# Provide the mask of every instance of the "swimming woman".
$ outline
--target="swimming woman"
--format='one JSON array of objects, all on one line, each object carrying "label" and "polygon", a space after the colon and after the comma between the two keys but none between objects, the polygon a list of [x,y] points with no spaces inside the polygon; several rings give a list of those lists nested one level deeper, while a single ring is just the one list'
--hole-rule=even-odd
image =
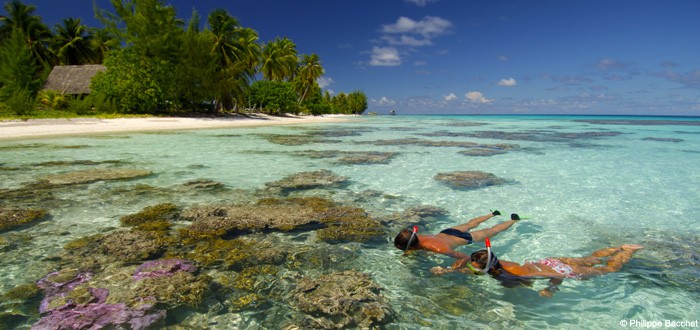
[{"label": "swimming woman", "polygon": [[[492,252],[490,256],[486,249],[472,253],[469,267],[458,271],[466,272],[470,270],[477,273],[476,269],[485,271],[494,277],[502,281],[503,285],[510,286],[517,283],[524,285],[532,285],[532,279],[545,277],[550,279],[548,287],[539,291],[540,296],[550,297],[558,290],[557,286],[566,278],[583,279],[619,271],[623,265],[629,261],[634,253],[644,247],[636,244],[625,244],[618,247],[610,247],[593,252],[590,256],[575,258],[560,257],[554,258],[548,258],[522,264],[498,259]],[[430,270],[437,275],[455,271],[454,269],[435,267]]]},{"label": "swimming woman", "polygon": [[493,236],[509,228],[521,218],[515,213],[511,215],[511,220],[496,225],[490,228],[468,232],[485,221],[495,216],[502,214],[497,210],[489,214],[472,219],[466,223],[450,228],[446,229],[435,235],[418,235],[416,226],[413,231],[406,229],[399,233],[394,240],[394,245],[399,249],[404,251],[425,250],[449,256],[457,259],[451,267],[456,269],[463,266],[470,260],[469,255],[454,250],[455,247],[483,241],[485,238]]}]

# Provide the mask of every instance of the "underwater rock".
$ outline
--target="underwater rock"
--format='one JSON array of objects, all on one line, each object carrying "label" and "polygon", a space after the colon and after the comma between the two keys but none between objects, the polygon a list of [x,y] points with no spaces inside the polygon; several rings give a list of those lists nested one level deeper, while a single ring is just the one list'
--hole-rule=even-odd
[{"label": "underwater rock", "polygon": [[296,151],[291,154],[295,156],[316,159],[337,158],[336,162],[341,164],[356,165],[381,164],[387,164],[399,153],[393,152],[384,152],[362,151],[351,151],[329,150],[304,150],[302,151]]},{"label": "underwater rock", "polygon": [[456,171],[458,172],[440,173],[435,176],[434,179],[439,181],[454,189],[470,189],[495,185],[500,185],[506,182],[504,179],[499,178],[493,174],[480,171]]},{"label": "underwater rock", "polygon": [[[218,269],[239,271],[245,268],[255,266],[266,264],[273,265],[281,265],[285,262],[289,253],[297,249],[296,245],[290,244],[280,240],[276,236],[263,234],[254,234],[249,236],[231,239],[213,238],[215,239],[197,241],[193,246],[189,244],[187,249],[180,252],[179,256],[194,261],[203,268],[210,269],[214,268]],[[186,240],[185,243],[191,243]]]},{"label": "underwater rock", "polygon": [[157,260],[147,261],[139,266],[133,274],[133,278],[136,280],[141,280],[145,278],[156,277],[171,276],[175,273],[180,272],[187,272],[194,273],[197,269],[191,261],[183,259],[159,259]]},{"label": "underwater rock", "polygon": [[700,126],[700,121],[694,120],[653,120],[635,120],[631,119],[627,120],[626,119],[608,120],[594,120],[574,120],[574,122],[581,122],[593,124],[614,125],[631,125],[650,126],[665,125],[688,126]]},{"label": "underwater rock", "polygon": [[56,174],[48,175],[40,179],[52,185],[69,185],[90,183],[98,181],[123,180],[139,178],[149,176],[153,173],[149,170],[122,168],[109,168],[105,169],[89,169]]},{"label": "underwater rock", "polygon": [[292,293],[291,299],[294,306],[303,313],[302,327],[333,329],[352,327],[364,328],[377,327],[392,321],[394,312],[390,309],[387,299],[380,294],[381,288],[375,284],[367,274],[354,271],[344,271],[319,276],[314,278],[308,276],[301,279]]},{"label": "underwater rock", "polygon": [[194,308],[200,308],[211,291],[212,278],[206,275],[195,275],[187,271],[177,271],[167,276],[151,277],[144,277],[130,284],[126,284],[128,289],[113,290],[106,302],[113,303],[126,303],[148,299],[154,299],[159,304],[165,305],[168,309],[172,309],[183,306]]},{"label": "underwater rock", "polygon": [[448,211],[445,209],[440,207],[427,205],[421,205],[419,206],[412,207],[400,212],[398,212],[385,217],[383,222],[388,223],[398,223],[403,225],[420,223],[426,219],[439,217],[447,215]]},{"label": "underwater rock", "polygon": [[513,132],[497,131],[479,131],[466,134],[467,136],[486,139],[513,140],[529,141],[540,142],[570,142],[581,139],[596,139],[619,136],[623,132],[609,131],[568,132],[560,132],[548,130],[530,130],[528,131]]},{"label": "underwater rock", "polygon": [[186,238],[209,237],[218,237],[229,234],[269,229],[285,231],[313,223],[318,222],[311,207],[294,204],[288,205],[240,205],[208,206],[196,207],[183,211],[181,218],[195,222],[188,227],[180,230],[180,235]]},{"label": "underwater rock", "polygon": [[152,308],[155,306],[148,304],[142,304],[135,308],[129,308],[124,303],[112,304],[108,304],[98,299],[97,301],[81,305],[76,305],[72,304],[58,310],[53,311],[42,318],[32,326],[32,330],[77,329],[125,329],[140,330],[149,329],[165,319],[166,315],[166,311]]},{"label": "underwater rock", "polygon": [[683,139],[675,138],[664,138],[650,137],[646,137],[641,140],[650,141],[665,142],[669,142],[676,143],[685,141]]},{"label": "underwater rock", "polygon": [[188,190],[214,190],[224,188],[224,184],[213,180],[205,179],[199,179],[197,180],[193,180],[186,182],[182,185],[182,188]]},{"label": "underwater rock", "polygon": [[382,146],[394,146],[411,145],[431,147],[457,147],[470,148],[478,146],[479,144],[472,142],[450,141],[438,141],[415,138],[406,138],[404,139],[382,140],[369,141],[368,143],[375,145]]},{"label": "underwater rock", "polygon": [[338,163],[345,164],[357,165],[378,164],[387,164],[399,153],[391,152],[345,152],[342,157],[337,160]]},{"label": "underwater rock", "polygon": [[324,138],[320,136],[316,136],[312,134],[293,135],[271,134],[263,134],[261,136],[271,143],[282,145],[291,146],[295,146],[316,143],[338,143],[343,142],[339,140],[335,140]]},{"label": "underwater rock", "polygon": [[321,222],[328,226],[316,231],[318,239],[328,242],[343,242],[348,241],[365,242],[383,235],[385,229],[380,222],[370,217],[363,209],[351,207],[335,206],[319,213],[318,217]]},{"label": "underwater rock", "polygon": [[112,263],[125,263],[140,262],[157,258],[163,254],[166,250],[168,242],[162,232],[135,230],[128,231],[116,231],[103,235],[96,235],[77,239],[70,242],[65,246],[66,250],[61,257],[63,261],[67,262],[74,267],[79,267],[85,269],[101,268],[105,265]]},{"label": "underwater rock", "polygon": [[41,303],[39,310],[42,314],[63,307],[68,304],[71,303],[72,299],[67,299],[67,295],[73,291],[78,285],[89,281],[94,274],[90,272],[81,272],[75,269],[65,269],[60,271],[51,273],[37,282],[37,286],[44,290],[44,298]]},{"label": "underwater rock", "polygon": [[323,169],[321,170],[297,173],[286,177],[280,180],[266,183],[267,188],[280,189],[283,193],[295,190],[311,189],[325,187],[337,187],[347,182],[349,178],[339,176],[328,170]]},{"label": "underwater rock", "polygon": [[33,209],[20,209],[4,208],[0,208],[0,232],[9,230],[26,225],[46,217],[47,213],[45,210]]},{"label": "underwater rock", "polygon": [[135,214],[124,216],[120,218],[120,221],[123,226],[136,226],[163,221],[167,222],[175,219],[179,213],[178,207],[171,203],[164,203],[144,208],[143,210]]},{"label": "underwater rock", "polygon": [[37,310],[38,301],[41,296],[41,289],[34,283],[16,286],[0,296],[0,330],[11,329],[15,329],[21,324],[26,324],[27,320],[38,315]]},{"label": "underwater rock", "polygon": [[88,166],[92,165],[111,164],[119,164],[124,161],[118,160],[95,161],[87,160],[70,160],[68,161],[53,161],[43,162],[30,165],[32,166],[43,167],[64,166],[68,167],[69,166],[76,166],[81,165]]},{"label": "underwater rock", "polygon": [[460,151],[458,153],[463,155],[470,156],[490,156],[507,153],[507,151],[502,149],[480,148],[471,148],[466,150]]}]

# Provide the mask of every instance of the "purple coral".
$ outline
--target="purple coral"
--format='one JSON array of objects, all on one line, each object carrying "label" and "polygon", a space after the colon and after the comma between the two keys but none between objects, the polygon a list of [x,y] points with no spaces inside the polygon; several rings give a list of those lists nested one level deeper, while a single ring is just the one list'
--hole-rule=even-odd
[{"label": "purple coral", "polygon": [[131,329],[138,330],[147,329],[165,318],[166,314],[165,310],[157,310],[151,311],[152,305],[142,305],[136,308],[128,308],[124,303],[112,304],[100,303],[91,303],[84,305],[67,305],[60,309],[56,310],[45,316],[32,326],[32,330],[67,329],[101,329],[105,328],[116,329]]},{"label": "purple coral", "polygon": [[147,278],[170,276],[178,272],[189,272],[191,273],[196,271],[196,266],[191,261],[183,259],[160,259],[146,262],[138,267],[133,275],[134,280],[139,280]]},{"label": "purple coral", "polygon": [[[90,297],[80,304],[72,299],[65,298],[79,285],[89,281],[92,277],[92,273],[80,273],[68,281],[62,282],[54,281],[59,273],[50,273],[36,284],[45,291],[45,296],[40,306],[40,311],[43,316],[39,321],[32,326],[32,330],[55,329],[146,329],[166,318],[166,310],[152,310],[154,305],[145,303],[135,308],[129,308],[124,303],[110,304],[105,303],[110,290],[102,288],[87,288]],[[51,303],[57,299],[65,299],[64,305],[50,307]]]},{"label": "purple coral", "polygon": [[63,298],[76,287],[81,284],[87,282],[92,278],[93,274],[89,272],[79,273],[76,276],[69,280],[64,282],[58,282],[54,281],[60,273],[58,272],[52,272],[37,282],[38,287],[44,290],[45,296],[40,305],[39,313],[44,313],[49,311],[49,305],[53,300]]}]

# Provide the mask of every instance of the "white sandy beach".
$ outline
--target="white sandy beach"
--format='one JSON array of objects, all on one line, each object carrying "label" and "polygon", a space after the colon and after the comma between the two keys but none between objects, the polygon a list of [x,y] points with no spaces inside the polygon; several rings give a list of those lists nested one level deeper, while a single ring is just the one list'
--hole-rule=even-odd
[{"label": "white sandy beach", "polygon": [[257,115],[249,117],[209,118],[154,117],[142,118],[123,118],[109,119],[87,118],[57,119],[40,119],[0,121],[0,140],[32,138],[72,135],[157,131],[241,127],[246,127],[272,125],[284,125],[332,122],[339,122],[347,120],[348,116],[336,115],[314,116],[294,116],[290,115],[281,117],[262,115]]}]

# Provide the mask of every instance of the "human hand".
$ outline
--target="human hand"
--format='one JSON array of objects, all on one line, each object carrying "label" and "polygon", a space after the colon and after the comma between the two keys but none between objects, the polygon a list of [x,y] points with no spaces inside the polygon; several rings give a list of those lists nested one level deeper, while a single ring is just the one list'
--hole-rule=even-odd
[{"label": "human hand", "polygon": [[543,289],[538,292],[540,296],[544,297],[549,298],[553,297],[553,292],[547,289]]},{"label": "human hand", "polygon": [[442,267],[440,266],[436,266],[430,269],[430,271],[435,275],[442,275],[451,272],[451,269]]}]

